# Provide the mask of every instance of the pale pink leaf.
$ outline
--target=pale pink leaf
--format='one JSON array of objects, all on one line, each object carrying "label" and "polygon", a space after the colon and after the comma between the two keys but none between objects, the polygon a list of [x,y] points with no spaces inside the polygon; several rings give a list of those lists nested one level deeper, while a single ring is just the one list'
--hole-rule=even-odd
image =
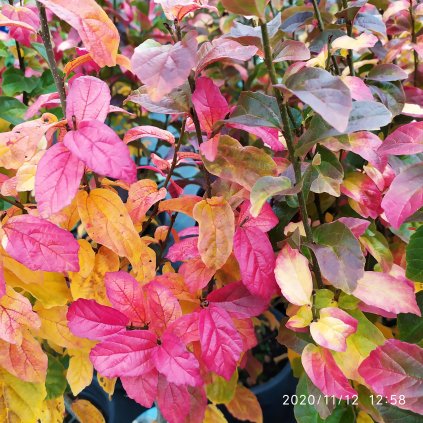
[{"label": "pale pink leaf", "polygon": [[391,184],[382,201],[381,205],[388,221],[395,229],[399,228],[403,222],[423,205],[423,163],[417,163],[408,167],[395,177]]},{"label": "pale pink leaf", "polygon": [[[70,87],[66,103],[66,116],[68,124],[72,129],[77,129],[80,123],[85,120],[97,120],[104,123],[108,113],[111,98],[109,86],[103,81],[97,78],[90,76],[81,76],[73,81]],[[76,128],[74,128],[74,120],[76,123]]]},{"label": "pale pink leaf", "polygon": [[276,264],[274,271],[277,283],[281,289],[283,295],[290,303],[301,306],[307,304],[311,304],[311,296],[313,288],[313,283],[308,261],[297,249],[293,249],[287,242],[280,251],[276,260]]},{"label": "pale pink leaf", "polygon": [[125,181],[132,184],[136,179],[136,166],[132,159],[128,148],[111,128],[96,120],[81,122],[76,131],[69,131],[64,138],[64,143],[66,147],[96,173]]},{"label": "pale pink leaf", "polygon": [[[358,370],[359,374],[363,377],[366,383],[376,394],[387,398],[387,401],[397,407],[409,410],[419,414],[423,414],[423,403],[421,400],[423,396],[423,376],[422,372],[423,364],[423,350],[420,346],[404,342],[394,339],[388,339],[385,344],[376,348],[370,354],[361,364]],[[398,401],[399,397],[403,397],[403,401]]]},{"label": "pale pink leaf", "polygon": [[275,266],[275,259],[272,246],[266,234],[259,229],[254,227],[237,227],[234,238],[234,253],[240,266],[242,281],[249,291],[253,294],[265,299],[269,299],[277,290],[277,286],[273,270]]},{"label": "pale pink leaf", "polygon": [[387,137],[378,149],[378,153],[384,155],[388,154],[399,155],[406,155],[417,154],[423,152],[423,121],[418,122],[414,122],[400,126]]},{"label": "pale pink leaf", "polygon": [[107,296],[113,307],[125,315],[133,326],[145,326],[149,321],[148,311],[142,285],[134,279],[131,275],[126,272],[120,271],[118,272],[107,272],[104,278]]},{"label": "pale pink leaf", "polygon": [[243,350],[243,343],[239,334],[231,320],[230,315],[224,310],[215,305],[213,305],[201,310],[199,320],[200,341],[202,350],[202,359],[209,369],[228,380],[230,379],[237,366],[237,363]]},{"label": "pale pink leaf", "polygon": [[352,388],[347,379],[336,363],[330,351],[324,348],[309,343],[304,349],[302,353],[301,360],[305,371],[315,386],[321,390],[324,395],[329,396],[333,396],[340,399],[357,396],[357,392]]},{"label": "pale pink leaf", "polygon": [[353,38],[347,35],[342,35],[344,36],[339,37],[332,41],[331,46],[332,51],[340,49],[348,49],[358,51],[364,48],[369,48],[374,46],[378,42],[378,38],[372,34],[363,33],[358,36]]},{"label": "pale pink leaf", "polygon": [[370,89],[361,78],[353,76],[342,76],[341,79],[347,86],[350,90],[352,99],[360,101],[360,100],[365,101],[374,101],[374,98]]},{"label": "pale pink leaf", "polygon": [[219,88],[215,85],[211,79],[206,77],[201,77],[196,80],[195,90],[192,96],[192,101],[200,123],[202,130],[210,134],[213,130],[214,124],[220,120],[223,120],[229,112],[229,107],[227,102],[221,93]]},{"label": "pale pink leaf", "polygon": [[5,237],[2,241],[3,247],[10,256],[27,267],[32,270],[41,270],[49,272],[54,272],[79,271],[79,266],[78,253],[79,247],[78,243],[71,233],[63,229],[48,221],[35,216],[27,215],[18,215],[10,218],[3,226]]},{"label": "pale pink leaf", "polygon": [[371,222],[367,220],[358,218],[348,217],[342,217],[338,219],[338,220],[348,227],[356,238],[358,238],[364,234],[366,230],[369,226]]},{"label": "pale pink leaf", "polygon": [[37,202],[40,215],[45,218],[61,210],[66,206],[70,205],[76,194],[85,168],[84,163],[74,155],[61,143],[57,143],[47,150],[39,162],[37,168],[35,179],[35,198]]},{"label": "pale pink leaf", "polygon": [[416,301],[414,290],[414,284],[404,277],[398,277],[386,273],[370,271],[365,271],[363,278],[359,279],[356,288],[352,294],[368,305],[376,307],[395,314],[402,313],[412,313],[420,316],[421,313]]},{"label": "pale pink leaf", "polygon": [[277,54],[273,61],[273,62],[290,61],[305,61],[310,59],[310,51],[303,42],[294,40],[283,40],[277,47]]},{"label": "pale pink leaf", "polygon": [[172,133],[166,130],[152,126],[148,125],[139,126],[132,128],[126,132],[123,141],[126,143],[132,142],[132,141],[143,138],[148,137],[161,139],[173,145],[175,143],[175,139]]},{"label": "pale pink leaf", "polygon": [[[11,25],[9,32],[9,36],[14,39],[22,45],[27,47],[31,47],[31,34],[35,33],[38,31],[40,24],[40,20],[37,14],[31,9],[27,7],[19,6],[21,7],[15,7],[8,4],[2,5],[1,13],[12,21],[16,21],[22,24],[27,24],[31,29],[26,28],[19,25]],[[0,25],[6,25],[1,20],[0,21]]]},{"label": "pale pink leaf", "polygon": [[118,333],[123,332],[130,321],[128,317],[119,311],[107,306],[102,305],[93,300],[79,299],[70,305],[67,313],[68,325],[71,331],[77,336],[95,340],[99,340]]},{"label": "pale pink leaf", "polygon": [[24,116],[25,119],[30,119],[36,115],[40,110],[42,108],[55,107],[60,106],[60,102],[59,95],[56,91],[55,93],[42,94],[29,106]]},{"label": "pale pink leaf", "polygon": [[341,309],[334,307],[327,307],[320,310],[319,318],[317,322],[312,322],[310,326],[310,333],[314,340],[321,346],[340,352],[346,351],[347,346],[346,341],[347,337],[356,332],[358,323],[357,320]]},{"label": "pale pink leaf", "polygon": [[193,354],[186,349],[186,347],[178,337],[169,331],[165,331],[160,339],[161,343],[155,350],[152,355],[152,359],[157,369],[161,374],[165,375],[168,381],[177,385],[187,385],[196,386],[201,384],[202,380],[200,374],[199,363]]},{"label": "pale pink leaf", "polygon": [[156,369],[153,369],[148,372],[141,375],[142,376],[126,377],[121,377],[122,386],[125,390],[127,395],[138,403],[147,408],[151,408],[155,399],[157,395],[158,373]]},{"label": "pale pink leaf", "polygon": [[185,283],[188,287],[191,293],[195,293],[199,290],[205,287],[209,282],[215,273],[215,270],[209,268],[205,265],[200,257],[195,257],[183,263],[179,270],[179,272],[184,278]]},{"label": "pale pink leaf", "polygon": [[132,57],[131,62],[132,68],[134,72],[147,88],[147,92],[151,100],[154,102],[160,101],[167,94],[187,81],[188,76],[195,64],[195,57],[197,46],[196,38],[188,35],[186,39],[173,45],[163,45],[151,39],[144,42],[136,48]]},{"label": "pale pink leaf", "polygon": [[227,285],[210,293],[207,297],[208,302],[217,306],[221,309],[225,310],[234,318],[240,319],[253,317],[258,315],[265,311],[268,305],[267,301],[259,297],[252,295],[241,282],[235,282]]}]

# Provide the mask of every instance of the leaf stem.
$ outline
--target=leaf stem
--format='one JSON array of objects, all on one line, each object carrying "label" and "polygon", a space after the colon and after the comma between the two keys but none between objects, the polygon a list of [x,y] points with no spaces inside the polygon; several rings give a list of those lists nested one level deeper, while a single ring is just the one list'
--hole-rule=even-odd
[{"label": "leaf stem", "polygon": [[48,24],[46,13],[45,6],[38,1],[36,3],[39,11],[41,26],[40,34],[44,44],[46,51],[49,66],[52,73],[53,77],[59,96],[64,117],[66,117],[66,97],[64,83],[63,79],[60,75],[55,58],[51,40],[51,36]]},{"label": "leaf stem", "polygon": [[[348,49],[348,54],[347,58],[351,76],[355,76],[354,64],[353,59],[353,51],[350,49]],[[348,12],[346,12],[346,18],[347,35],[352,38],[352,24],[351,20],[347,17]],[[345,10],[349,7],[348,6],[347,0],[342,0],[343,9]]]},{"label": "leaf stem", "polygon": [[[417,45],[417,39],[415,29],[415,20],[413,10],[413,0],[410,0],[410,5],[409,9],[411,25],[411,38],[413,43]],[[417,86],[419,59],[417,52],[415,48],[413,48],[414,68],[414,72],[413,83],[416,88]]]},{"label": "leaf stem", "polygon": [[[284,101],[282,94],[278,89],[272,88],[278,104],[282,119],[284,133],[288,150],[289,158],[293,166],[295,178],[295,183],[297,184],[302,180],[301,169],[301,164],[296,158],[294,146],[294,138],[289,119],[288,108]],[[272,85],[276,85],[278,82],[272,58],[272,53],[266,23],[261,22],[260,24],[263,42],[265,61],[268,70]],[[297,195],[301,217],[306,235],[307,243],[312,244],[313,242],[313,237],[311,227],[308,220],[308,215],[305,196],[302,189]],[[313,250],[309,249],[312,260],[313,268],[316,278],[317,284],[317,288],[321,288],[323,284],[320,268]]]}]

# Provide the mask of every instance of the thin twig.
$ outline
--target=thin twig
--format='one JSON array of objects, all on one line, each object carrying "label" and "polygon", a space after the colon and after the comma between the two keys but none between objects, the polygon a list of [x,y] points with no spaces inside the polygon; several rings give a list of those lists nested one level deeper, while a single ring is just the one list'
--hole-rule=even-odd
[{"label": "thin twig", "polygon": [[66,115],[66,97],[64,83],[63,79],[60,75],[55,58],[51,40],[51,36],[48,24],[46,13],[45,6],[38,1],[36,3],[39,11],[41,26],[40,34],[44,44],[46,51],[49,66],[52,73],[53,77],[59,96],[64,117]]},{"label": "thin twig", "polygon": [[[411,38],[413,43],[417,45],[417,39],[415,29],[415,22],[413,10],[413,0],[410,0],[410,6],[409,11],[410,15],[411,27]],[[416,88],[417,86],[419,59],[417,52],[415,48],[413,48],[414,68],[414,72],[413,83]]]},{"label": "thin twig", "polygon": [[26,214],[27,212],[24,205],[18,201],[11,199],[1,194],[0,195],[0,199],[1,199],[6,202],[20,209]]},{"label": "thin twig", "polygon": [[[284,101],[281,92],[277,89],[273,88],[273,91],[278,103],[282,119],[284,133],[288,151],[289,157],[294,169],[295,183],[297,184],[302,180],[301,169],[301,163],[296,159],[294,144],[294,139],[290,124],[287,106]],[[261,22],[260,26],[262,35],[265,58],[265,62],[268,70],[272,85],[276,85],[278,83],[274,66],[272,59],[272,53],[266,23]],[[297,195],[300,213],[306,235],[307,243],[312,244],[313,242],[313,237],[311,227],[308,220],[308,215],[305,196],[302,189]],[[319,265],[316,257],[313,251],[309,249],[312,259],[313,269],[316,277],[317,287],[319,288],[323,287],[323,283]]]},{"label": "thin twig", "polygon": [[[343,9],[346,11],[346,15],[345,20],[346,18],[347,35],[352,38],[352,24],[351,20],[347,17],[348,12],[346,10],[348,6],[347,0],[342,0]],[[347,58],[351,76],[355,76],[355,73],[353,59],[353,51],[350,49],[348,49],[348,54]]]}]

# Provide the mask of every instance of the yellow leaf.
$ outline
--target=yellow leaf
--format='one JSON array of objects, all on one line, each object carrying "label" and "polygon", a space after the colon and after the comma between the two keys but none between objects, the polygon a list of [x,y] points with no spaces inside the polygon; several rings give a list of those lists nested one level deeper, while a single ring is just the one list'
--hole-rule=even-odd
[{"label": "yellow leaf", "polygon": [[65,406],[63,397],[59,397],[54,399],[44,401],[41,412],[40,419],[40,423],[63,423],[65,415]]},{"label": "yellow leaf", "polygon": [[211,375],[211,382],[206,387],[207,398],[214,403],[219,404],[225,404],[231,401],[234,397],[238,381],[238,371],[235,371],[230,380],[228,381],[222,377],[217,375],[213,373]]},{"label": "yellow leaf", "polygon": [[111,400],[113,394],[115,389],[115,385],[117,380],[117,378],[108,378],[97,373],[97,379],[99,383],[99,384],[102,388],[109,396],[109,400]]},{"label": "yellow leaf", "polygon": [[236,390],[235,397],[226,406],[229,412],[235,417],[240,420],[247,420],[256,423],[263,423],[263,417],[261,408],[257,398],[252,391],[242,385],[238,385]]},{"label": "yellow leaf", "polygon": [[159,212],[166,211],[180,212],[192,217],[193,213],[193,209],[197,203],[199,203],[203,198],[193,195],[188,195],[183,197],[178,198],[174,198],[162,201],[159,204]]},{"label": "yellow leaf", "polygon": [[373,419],[366,413],[364,411],[360,410],[358,415],[357,418],[356,423],[373,423]]},{"label": "yellow leaf", "polygon": [[[81,277],[86,278],[90,275],[94,267],[95,263],[95,253],[91,245],[88,241],[84,239],[78,240],[80,247],[78,254],[79,262],[80,269],[78,273]],[[76,273],[70,272],[71,277]]]},{"label": "yellow leaf", "polygon": [[[107,297],[104,281],[104,277],[107,272],[114,272],[119,270],[119,257],[111,250],[103,246],[101,246],[98,252],[94,257],[94,266],[86,278],[82,276],[81,272],[75,273],[70,273],[72,298],[75,300],[80,298],[89,299],[95,299],[99,304],[109,305],[110,303]],[[82,266],[83,274],[87,274],[85,272],[91,263],[91,255],[86,266]]]},{"label": "yellow leaf", "polygon": [[89,350],[69,350],[70,358],[69,365],[66,377],[71,389],[74,396],[78,395],[83,389],[91,383],[93,376],[93,366],[89,358]]},{"label": "yellow leaf", "polygon": [[0,368],[0,398],[2,395],[4,405],[6,409],[6,418],[5,422],[28,423],[36,423],[42,411],[43,402],[47,394],[44,383],[33,383],[25,382],[19,379]]},{"label": "yellow leaf", "polygon": [[71,407],[76,416],[81,423],[106,423],[104,418],[101,412],[90,402],[86,400],[82,399],[78,399],[72,403]]},{"label": "yellow leaf", "polygon": [[37,313],[41,321],[41,327],[37,332],[37,336],[52,342],[58,346],[71,349],[86,348],[90,348],[95,345],[95,342],[74,336],[70,331],[67,325],[67,318],[66,316],[68,308],[67,306],[61,306],[53,307],[48,309],[43,307],[42,304],[37,302],[34,306],[34,309]]},{"label": "yellow leaf", "polygon": [[193,212],[193,216],[199,225],[199,232],[198,247],[202,260],[207,267],[217,270],[224,265],[232,252],[234,233],[234,214],[229,204],[221,197],[211,197],[213,198],[203,200],[194,206]]},{"label": "yellow leaf", "polygon": [[80,219],[77,204],[76,198],[74,198],[71,204],[60,211],[50,216],[50,220],[57,225],[69,231],[71,231],[76,225]]},{"label": "yellow leaf", "polygon": [[203,423],[227,423],[227,421],[222,412],[213,404],[209,404],[206,409],[204,418]]},{"label": "yellow leaf", "polygon": [[84,191],[80,191],[77,196],[77,201],[79,213],[83,224],[89,235],[94,241],[105,246],[113,251],[120,256],[128,258],[132,264],[136,264],[140,262],[140,252],[143,248],[143,244],[136,230],[125,206],[119,196],[113,192],[105,189],[93,189],[89,194]]}]

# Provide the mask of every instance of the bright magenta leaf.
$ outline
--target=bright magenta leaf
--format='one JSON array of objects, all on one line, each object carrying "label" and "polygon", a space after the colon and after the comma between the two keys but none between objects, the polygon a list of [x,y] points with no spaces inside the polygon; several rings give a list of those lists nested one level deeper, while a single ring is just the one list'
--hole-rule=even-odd
[{"label": "bright magenta leaf", "polygon": [[155,138],[161,139],[173,145],[175,143],[175,139],[172,133],[166,130],[161,129],[154,126],[146,125],[134,127],[128,130],[125,134],[123,141],[126,143],[128,143],[138,139],[141,139],[146,137]]},{"label": "bright magenta leaf", "polygon": [[84,163],[75,156],[65,147],[63,143],[57,143],[47,150],[38,164],[35,179],[35,198],[37,202],[40,215],[45,218],[61,210],[72,202],[78,190],[85,167]]},{"label": "bright magenta leaf", "polygon": [[230,379],[237,366],[237,363],[243,350],[243,342],[228,313],[217,306],[213,305],[201,310],[199,320],[200,339],[202,351],[202,359],[209,369],[228,380]]},{"label": "bright magenta leaf", "polygon": [[67,315],[68,322],[68,326],[75,335],[95,340],[99,340],[120,332],[124,331],[126,327],[130,322],[129,318],[124,314],[119,311],[107,306],[101,305],[93,300],[79,299],[70,305]]},{"label": "bright magenta leaf", "polygon": [[79,244],[71,233],[63,229],[48,221],[35,216],[27,215],[13,216],[2,227],[5,233],[5,237],[2,242],[3,247],[10,256],[27,267],[32,270],[41,270],[49,272],[58,272],[73,271],[75,272],[79,270],[79,263],[78,256]]},{"label": "bright magenta leaf", "polygon": [[96,120],[84,121],[79,124],[78,129],[67,133],[64,138],[64,143],[66,147],[96,173],[125,181],[132,184],[136,179],[136,168],[135,164],[131,158],[128,148],[111,128]]},{"label": "bright magenta leaf", "polygon": [[351,386],[348,381],[348,380],[337,365],[330,351],[324,348],[316,346],[313,344],[308,344],[304,349],[302,353],[301,360],[305,371],[315,386],[321,390],[324,395],[329,396],[333,396],[340,399],[346,398],[350,398],[357,395],[357,393]]},{"label": "bright magenta leaf", "polygon": [[245,200],[240,207],[240,209],[236,223],[239,227],[242,224],[243,227],[254,227],[259,229],[263,232],[267,232],[274,228],[278,223],[278,218],[268,203],[264,203],[258,215],[254,217],[251,212],[252,206],[251,202],[249,200]]},{"label": "bright magenta leaf", "polygon": [[[375,393],[386,398],[388,402],[397,407],[413,411],[419,414],[423,414],[423,404],[421,400],[423,393],[423,350],[420,346],[404,342],[394,339],[388,339],[384,345],[378,347],[370,353],[369,357],[362,362],[358,370],[360,374]],[[403,401],[399,401],[402,396]]]}]

